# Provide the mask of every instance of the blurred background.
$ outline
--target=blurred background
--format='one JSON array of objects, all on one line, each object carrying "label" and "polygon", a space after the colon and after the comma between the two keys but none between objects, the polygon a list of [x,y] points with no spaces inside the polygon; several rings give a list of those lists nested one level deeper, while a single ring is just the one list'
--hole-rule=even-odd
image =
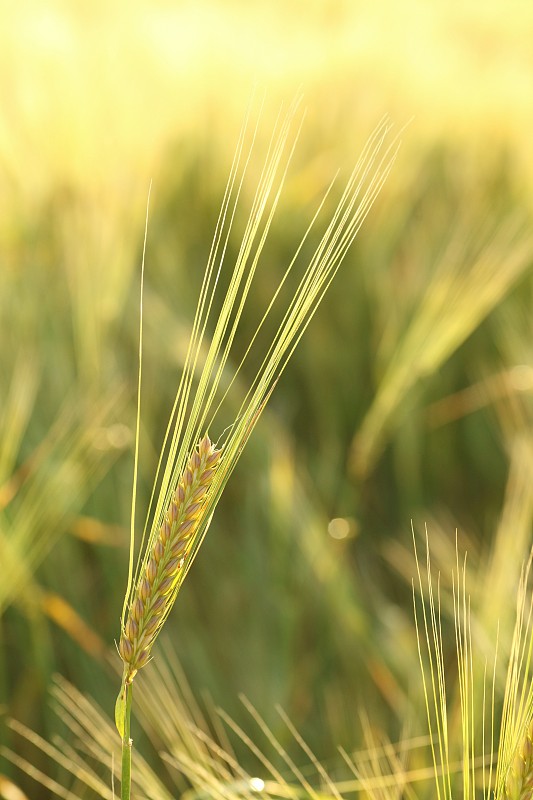
[{"label": "blurred background", "polygon": [[[125,584],[133,460],[140,267],[148,186],[153,181],[146,261],[144,395],[139,510],[144,512],[188,340],[197,295],[241,124],[254,91],[265,95],[257,146],[243,190],[244,223],[275,118],[302,91],[307,114],[259,279],[265,298],[274,291],[331,177],[348,175],[373,127],[388,113],[404,140],[392,174],[282,380],[231,481],[165,630],[198,698],[205,691],[241,724],[248,717],[237,696],[243,691],[280,738],[288,737],[273,706],[280,704],[321,759],[335,758],[337,744],[350,750],[362,744],[360,708],[393,740],[410,714],[416,734],[424,730],[412,613],[413,537],[428,533],[446,601],[456,537],[473,570],[472,599],[480,614],[479,646],[485,654],[497,618],[512,618],[516,580],[530,545],[533,502],[533,232],[533,5],[525,0],[466,2],[316,0],[195,2],[3,0],[0,9],[0,697],[2,719],[15,718],[50,741],[61,725],[48,702],[52,676],[58,672],[112,715],[120,665],[114,651]],[[51,775],[55,767],[3,723],[0,742]],[[6,759],[0,770],[32,797],[49,795]],[[138,732],[136,743],[150,761],[155,747]],[[243,346],[254,322],[252,308],[241,332]],[[242,225],[237,224],[229,248],[236,255]]]}]

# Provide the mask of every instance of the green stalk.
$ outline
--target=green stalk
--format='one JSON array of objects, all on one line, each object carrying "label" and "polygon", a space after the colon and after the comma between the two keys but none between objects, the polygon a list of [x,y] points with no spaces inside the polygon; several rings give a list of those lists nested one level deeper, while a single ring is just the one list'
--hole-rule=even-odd
[{"label": "green stalk", "polygon": [[131,790],[131,764],[132,740],[130,737],[130,720],[132,696],[132,685],[127,683],[124,687],[125,701],[124,730],[123,728],[122,747],[121,778],[121,800],[130,800]]}]

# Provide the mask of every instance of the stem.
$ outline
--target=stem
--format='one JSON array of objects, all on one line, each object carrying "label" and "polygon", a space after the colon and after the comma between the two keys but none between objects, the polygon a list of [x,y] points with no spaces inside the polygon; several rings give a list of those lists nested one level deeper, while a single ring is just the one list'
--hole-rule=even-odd
[{"label": "stem", "polygon": [[131,790],[131,764],[132,740],[130,737],[130,720],[132,697],[132,684],[126,683],[124,687],[125,697],[126,702],[125,705],[124,734],[122,740],[121,784],[121,800],[130,800]]}]

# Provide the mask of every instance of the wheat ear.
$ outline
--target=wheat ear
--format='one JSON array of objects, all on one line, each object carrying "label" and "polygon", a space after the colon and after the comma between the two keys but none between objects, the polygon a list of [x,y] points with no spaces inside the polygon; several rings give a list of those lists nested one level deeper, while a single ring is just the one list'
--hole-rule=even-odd
[{"label": "wheat ear", "polygon": [[515,757],[510,766],[506,778],[504,796],[505,800],[530,800],[533,796],[533,719],[527,727],[526,734],[517,751]]},{"label": "wheat ear", "polygon": [[119,652],[126,668],[125,683],[130,684],[138,670],[147,663],[153,643],[175,599],[175,591],[180,571],[189,552],[205,510],[208,493],[220,460],[221,450],[217,450],[206,434],[189,459],[167,510],[164,520],[154,541],[136,587],[119,643]]}]

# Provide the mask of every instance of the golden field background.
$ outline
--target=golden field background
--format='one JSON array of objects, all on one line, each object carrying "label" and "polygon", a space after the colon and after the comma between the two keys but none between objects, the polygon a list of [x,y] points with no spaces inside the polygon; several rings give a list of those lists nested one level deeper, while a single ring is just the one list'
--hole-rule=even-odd
[{"label": "golden field background", "polygon": [[530,168],[529,142],[533,12],[527,2],[458,4],[405,2],[401,4],[324,2],[287,3],[282,9],[273,3],[7,3],[2,7],[2,151],[4,167],[16,186],[34,199],[56,182],[67,181],[89,188],[126,179],[144,181],[162,166],[165,146],[182,136],[195,140],[205,136],[207,121],[212,120],[209,133],[231,153],[236,133],[254,84],[266,90],[273,105],[303,89],[311,120],[340,135],[338,145],[350,143],[367,122],[386,112],[402,123],[414,116],[407,147],[443,141],[468,145],[489,161],[497,147],[509,146],[519,168]]},{"label": "golden field background", "polygon": [[[384,113],[404,132],[394,171],[279,387],[232,481],[169,623],[169,636],[198,697],[204,689],[237,720],[247,719],[237,695],[244,692],[282,739],[285,735],[273,706],[281,703],[320,757],[335,759],[335,748],[361,746],[360,708],[393,739],[407,717],[416,735],[424,730],[411,604],[411,519],[421,535],[426,522],[437,565],[446,576],[455,557],[455,532],[473,570],[472,603],[480,618],[475,640],[486,657],[497,620],[509,627],[516,581],[531,543],[533,466],[532,257],[533,6],[525,2],[249,2],[114,2],[3,2],[0,9],[0,556],[5,578],[0,582],[2,744],[67,785],[69,778],[6,724],[13,717],[51,740],[60,726],[47,700],[54,673],[61,674],[112,714],[119,662],[113,655],[126,572],[134,422],[140,262],[148,186],[153,182],[147,246],[145,371],[140,508],[144,510],[186,346],[196,296],[241,124],[253,96],[255,114],[264,96],[256,150],[242,195],[247,208],[278,110],[302,92],[307,114],[257,290],[268,297],[294,252],[324,189],[338,169],[345,175]],[[49,795],[6,758],[0,770],[32,797]],[[137,733],[139,747],[154,764],[158,745]],[[228,257],[237,252],[241,227],[237,222]],[[253,310],[242,328],[242,343],[254,322]]]}]

